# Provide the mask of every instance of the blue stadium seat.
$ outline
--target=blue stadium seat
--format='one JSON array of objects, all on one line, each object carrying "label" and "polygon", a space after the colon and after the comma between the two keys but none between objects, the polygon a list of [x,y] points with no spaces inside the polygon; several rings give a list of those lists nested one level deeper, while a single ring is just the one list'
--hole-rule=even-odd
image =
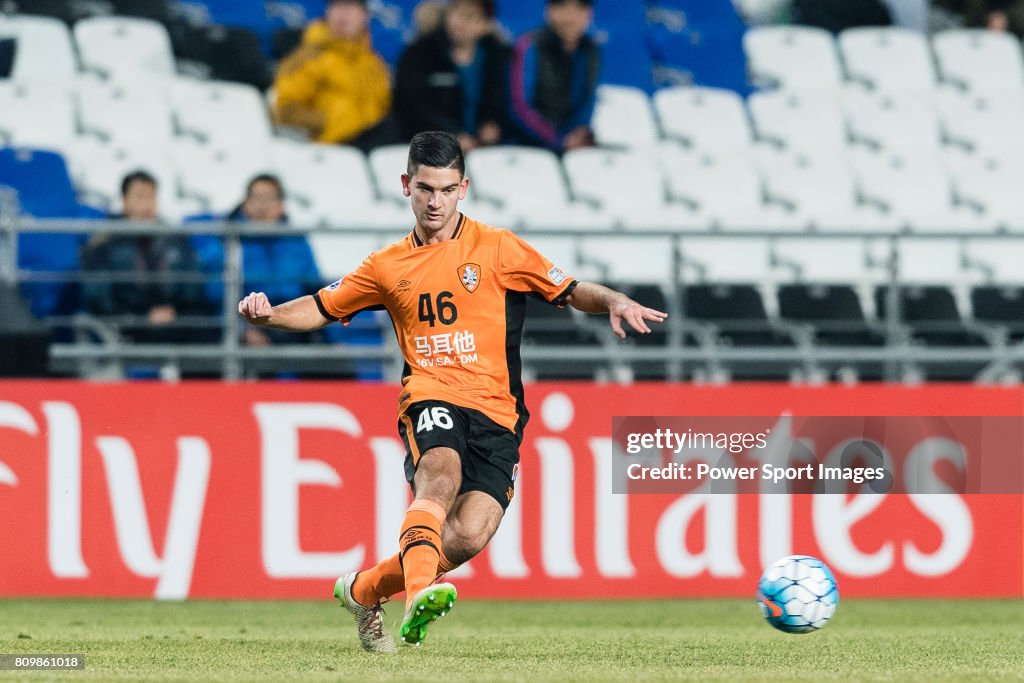
[{"label": "blue stadium seat", "polygon": [[308,22],[323,16],[326,5],[326,0],[272,0],[265,3],[267,14],[273,18],[279,19],[293,28],[300,28]]},{"label": "blue stadium seat", "polygon": [[653,91],[652,56],[647,37],[647,23],[646,8],[643,3],[623,2],[606,0],[596,2],[593,33],[602,43],[602,67],[600,83],[637,87],[649,93]]},{"label": "blue stadium seat", "polygon": [[745,25],[732,0],[653,0],[650,4],[652,11],[651,16],[656,22],[660,14],[666,13],[681,14],[686,25],[694,27],[718,26],[744,29]]},{"label": "blue stadium seat", "polygon": [[[25,149],[3,148],[0,152],[0,186],[12,187],[17,192],[21,213],[38,218],[81,218],[96,217],[95,213],[79,205],[65,162],[60,155],[50,152]],[[34,233],[20,236],[18,242],[18,269],[61,273],[78,271],[79,267],[79,250],[85,239],[83,235],[54,233]],[[27,283],[22,289],[24,295],[29,299],[32,312],[37,317],[73,313],[77,307],[77,286],[72,283]]]},{"label": "blue stadium seat", "polygon": [[64,160],[58,153],[21,148],[1,148],[0,153],[0,184],[13,188],[17,194],[22,213],[41,218],[71,217],[76,215],[78,207],[75,191]]},{"label": "blue stadium seat", "polygon": [[[600,78],[601,83],[632,86],[651,92],[653,88],[651,52],[647,40],[647,21],[645,4],[637,2],[624,2],[620,0],[596,0],[594,7],[594,22],[591,33],[602,46],[602,68]],[[516,2],[498,2],[497,20],[513,39],[543,25],[546,0],[520,0]]]},{"label": "blue stadium seat", "polygon": [[266,9],[264,3],[251,0],[179,0],[179,5],[184,5],[186,9],[194,9],[202,12],[204,8],[208,21],[228,26],[239,26],[253,29],[259,32],[265,29],[269,23]]},{"label": "blue stadium seat", "polygon": [[649,35],[656,73],[655,80],[657,85],[696,85],[729,89],[745,95],[749,92],[745,57],[742,41],[746,27],[731,0],[658,0],[649,10]]},{"label": "blue stadium seat", "polygon": [[[525,32],[541,26],[544,22],[546,0],[507,0],[497,3],[497,20],[514,38]],[[597,30],[619,27],[637,27],[641,33],[646,25],[646,3],[617,0],[597,0],[594,4],[594,25]]]},{"label": "blue stadium seat", "polygon": [[224,26],[248,29],[257,35],[264,53],[269,53],[273,34],[275,30],[282,27],[281,21],[268,15],[265,3],[252,0],[179,0],[178,4],[188,12],[196,15],[205,23],[212,23]]},{"label": "blue stadium seat", "polygon": [[411,30],[405,25],[391,25],[375,15],[371,17],[370,30],[373,49],[389,64],[394,68],[397,64],[399,58],[407,43],[406,39],[407,35],[411,35]]},{"label": "blue stadium seat", "polygon": [[[509,33],[513,38],[517,37],[528,31],[541,26],[544,22],[544,16],[545,0],[516,0],[511,2],[507,0],[497,3],[497,20]],[[596,4],[618,3],[622,0],[604,0]]]},{"label": "blue stadium seat", "polygon": [[[414,33],[413,12],[419,0],[399,0],[395,2],[375,2],[370,4],[371,18],[370,30],[373,48],[392,66],[396,65],[399,57],[407,42],[408,37]],[[266,3],[268,18],[278,26],[286,26],[293,30],[302,30],[309,22],[323,17],[326,5],[326,0],[281,0]]]}]

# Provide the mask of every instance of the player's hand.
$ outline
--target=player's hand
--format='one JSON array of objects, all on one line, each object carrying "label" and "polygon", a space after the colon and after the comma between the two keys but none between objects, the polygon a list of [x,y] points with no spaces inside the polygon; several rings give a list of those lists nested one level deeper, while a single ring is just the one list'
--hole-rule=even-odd
[{"label": "player's hand", "polygon": [[238,308],[239,314],[250,323],[258,325],[266,325],[270,320],[272,316],[272,307],[266,295],[262,292],[252,292],[240,301]]},{"label": "player's hand", "polygon": [[609,313],[612,330],[621,340],[627,337],[622,325],[624,321],[638,333],[645,334],[652,332],[646,321],[661,323],[667,318],[667,313],[645,307],[634,301],[628,299],[611,306]]},{"label": "player's hand", "polygon": [[586,126],[579,126],[568,133],[565,137],[564,142],[564,146],[566,150],[572,150],[590,147],[595,144],[594,134],[590,128]]}]

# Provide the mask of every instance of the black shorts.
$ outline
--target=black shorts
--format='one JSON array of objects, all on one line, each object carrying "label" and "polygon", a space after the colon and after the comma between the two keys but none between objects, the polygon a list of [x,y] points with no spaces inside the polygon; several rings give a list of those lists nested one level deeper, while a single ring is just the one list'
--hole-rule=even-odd
[{"label": "black shorts", "polygon": [[436,400],[414,402],[399,419],[398,429],[406,448],[405,469],[406,477],[415,494],[414,477],[420,456],[431,448],[446,447],[455,450],[461,457],[462,480],[459,494],[471,491],[480,491],[492,496],[505,510],[513,498],[515,479],[518,473],[520,436],[498,424],[481,412]]}]

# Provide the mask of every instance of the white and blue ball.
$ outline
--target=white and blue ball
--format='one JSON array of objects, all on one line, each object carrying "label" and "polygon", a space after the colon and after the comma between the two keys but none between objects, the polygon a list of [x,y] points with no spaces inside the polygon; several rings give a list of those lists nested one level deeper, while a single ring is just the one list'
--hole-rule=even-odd
[{"label": "white and blue ball", "polygon": [[807,633],[824,627],[835,613],[839,600],[837,583],[830,569],[819,559],[804,555],[793,555],[782,558],[767,569],[761,577],[758,587],[758,603],[766,619],[773,627],[788,633]]}]

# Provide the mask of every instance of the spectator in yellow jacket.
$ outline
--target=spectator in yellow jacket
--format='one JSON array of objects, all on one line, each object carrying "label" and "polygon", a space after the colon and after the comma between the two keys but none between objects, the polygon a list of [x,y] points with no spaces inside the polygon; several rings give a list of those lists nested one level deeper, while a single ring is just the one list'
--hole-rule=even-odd
[{"label": "spectator in yellow jacket", "polygon": [[397,126],[390,117],[391,89],[388,66],[371,47],[368,29],[369,15],[365,0],[329,0],[323,20],[312,22],[305,32],[301,45],[282,62],[275,82],[277,119],[280,123],[305,129],[313,139],[321,142],[350,144],[366,149],[399,141]]}]

